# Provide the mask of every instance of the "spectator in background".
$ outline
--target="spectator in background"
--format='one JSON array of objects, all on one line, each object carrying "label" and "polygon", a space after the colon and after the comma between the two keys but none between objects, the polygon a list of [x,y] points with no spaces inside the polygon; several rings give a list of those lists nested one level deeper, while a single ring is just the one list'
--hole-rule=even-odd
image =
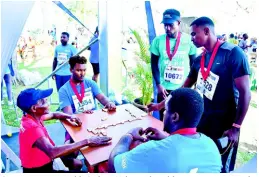
[{"label": "spectator in background", "polygon": [[9,63],[8,62],[8,67],[6,68],[4,76],[2,81],[1,84],[1,102],[2,106],[4,104],[3,95],[3,80],[5,81],[7,95],[8,97],[8,105],[11,106],[13,105],[12,94],[12,76],[14,76],[14,72],[12,66],[12,64],[11,59]]},{"label": "spectator in background", "polygon": [[224,42],[227,41],[227,37],[226,34],[223,34],[222,37],[222,39]]},{"label": "spectator in background", "polygon": [[28,38],[27,52],[26,56],[27,56],[29,51],[30,52],[32,53],[32,57],[35,61],[36,57],[36,52],[35,51],[36,43],[35,39],[34,39],[31,37]]},{"label": "spectator in background", "polygon": [[[62,32],[61,37],[61,45],[58,45],[55,50],[53,65],[52,71],[53,71],[58,67],[69,60],[69,58],[77,54],[77,49],[72,45],[68,44],[69,38],[69,33],[65,32]],[[71,76],[70,68],[68,63],[66,63],[60,70],[56,72],[56,74],[51,77],[56,81],[57,92],[70,78]]]},{"label": "spectator in background", "polygon": [[24,55],[26,47],[27,47],[27,45],[24,37],[21,36],[19,39],[17,47],[18,47],[18,53],[21,59],[24,60],[25,59],[25,55]]},{"label": "spectator in background", "polygon": [[[87,49],[91,51],[90,58],[90,62],[92,66],[94,75],[93,74],[92,80],[96,82],[96,83],[98,82],[99,72],[100,74],[99,69],[99,41],[96,42],[89,47],[89,48]],[[98,25],[94,34],[94,35],[91,39],[89,43],[93,42],[96,38],[97,40],[99,35]]]},{"label": "spectator in background", "polygon": [[238,46],[243,49],[244,52],[247,52],[249,45],[247,43],[248,39],[247,41],[248,37],[248,36],[245,32],[245,34],[243,34],[243,39],[239,42]]},{"label": "spectator in background", "polygon": [[252,51],[255,52],[256,52],[257,46],[257,38],[253,38],[252,37],[250,46],[252,47]]},{"label": "spectator in background", "polygon": [[236,45],[238,44],[237,40],[235,38],[234,34],[232,32],[229,37],[228,42]]}]

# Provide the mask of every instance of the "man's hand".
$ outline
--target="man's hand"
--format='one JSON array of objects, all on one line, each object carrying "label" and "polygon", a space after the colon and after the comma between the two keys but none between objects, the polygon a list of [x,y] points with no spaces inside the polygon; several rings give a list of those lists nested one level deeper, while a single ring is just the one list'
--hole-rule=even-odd
[{"label": "man's hand", "polygon": [[76,126],[81,126],[82,124],[81,120],[77,117],[74,115],[70,115],[72,116],[68,119],[72,122],[74,122],[78,125]]},{"label": "man's hand", "polygon": [[157,86],[158,93],[163,95],[164,99],[167,97],[168,92],[167,92],[165,88],[164,90],[164,87],[160,84],[158,85]]},{"label": "man's hand", "polygon": [[240,129],[234,127],[224,132],[223,136],[227,136],[229,139],[230,143],[231,143],[236,146],[238,145],[238,141],[240,132]]},{"label": "man's hand", "polygon": [[147,104],[148,112],[157,111],[159,111],[160,110],[159,105],[159,103],[155,104],[156,103],[152,103],[148,105]]},{"label": "man's hand", "polygon": [[147,138],[150,140],[161,140],[167,137],[168,137],[165,133],[154,128],[150,127],[149,127],[143,132],[145,133]]},{"label": "man's hand", "polygon": [[108,102],[105,106],[106,109],[107,107],[108,111],[115,111],[116,109],[116,105],[112,102]]},{"label": "man's hand", "polygon": [[143,137],[142,136],[144,133],[143,129],[141,127],[137,127],[137,128],[132,129],[127,133],[131,135],[132,135],[134,141],[135,140],[139,140],[143,142],[144,142],[147,140]]},{"label": "man's hand", "polygon": [[[60,112],[55,112],[51,114],[53,118],[61,120],[63,120],[67,119],[71,121],[72,122],[76,123],[76,126],[81,126],[82,124],[81,120],[77,117],[74,115],[67,114]],[[48,120],[51,118],[47,118],[47,116],[45,115],[40,118],[43,118],[44,120]]]},{"label": "man's hand", "polygon": [[111,142],[109,141],[113,138],[105,136],[101,137],[97,136],[93,136],[95,137],[90,137],[92,138],[88,139],[88,146],[93,147],[101,146],[110,144]]},{"label": "man's hand", "polygon": [[86,110],[82,113],[88,114],[92,114],[93,112],[93,110]]},{"label": "man's hand", "polygon": [[52,75],[52,79],[55,80],[56,79],[55,75]]}]

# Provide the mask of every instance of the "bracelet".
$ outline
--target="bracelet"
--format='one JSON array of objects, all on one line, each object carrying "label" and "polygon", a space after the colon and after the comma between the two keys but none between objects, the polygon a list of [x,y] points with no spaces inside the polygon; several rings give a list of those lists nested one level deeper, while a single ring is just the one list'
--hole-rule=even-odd
[{"label": "bracelet", "polygon": [[241,128],[241,125],[239,125],[235,123],[233,123],[232,126],[239,129]]}]

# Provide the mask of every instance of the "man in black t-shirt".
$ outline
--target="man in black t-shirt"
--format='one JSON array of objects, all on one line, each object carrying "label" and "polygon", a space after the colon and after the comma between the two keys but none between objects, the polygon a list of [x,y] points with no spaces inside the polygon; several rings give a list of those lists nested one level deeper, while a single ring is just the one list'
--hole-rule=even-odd
[{"label": "man in black t-shirt", "polygon": [[[223,165],[222,172],[229,172],[233,170],[235,163],[240,130],[241,125],[244,119],[248,109],[251,96],[249,85],[249,79],[250,71],[247,57],[241,48],[232,44],[218,40],[214,30],[214,24],[211,19],[205,17],[201,17],[192,22],[191,29],[192,40],[196,47],[204,47],[206,53],[196,58],[191,68],[189,75],[184,84],[183,87],[192,87],[196,82],[196,90],[203,96],[204,102],[204,111],[203,116],[197,128],[197,131],[203,133],[211,138],[216,142],[220,138],[224,136],[228,137],[230,144],[229,148],[222,153],[222,161]],[[149,105],[149,111],[158,110],[164,106],[164,103],[163,103]]]}]

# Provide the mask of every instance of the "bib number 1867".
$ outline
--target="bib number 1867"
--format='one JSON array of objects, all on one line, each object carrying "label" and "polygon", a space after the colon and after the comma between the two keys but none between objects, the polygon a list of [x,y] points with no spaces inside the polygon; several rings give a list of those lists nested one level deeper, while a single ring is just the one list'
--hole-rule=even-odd
[{"label": "bib number 1867", "polygon": [[177,79],[181,80],[183,76],[181,75],[183,74],[175,74],[169,73],[165,73],[166,77],[166,78],[171,79]]}]

